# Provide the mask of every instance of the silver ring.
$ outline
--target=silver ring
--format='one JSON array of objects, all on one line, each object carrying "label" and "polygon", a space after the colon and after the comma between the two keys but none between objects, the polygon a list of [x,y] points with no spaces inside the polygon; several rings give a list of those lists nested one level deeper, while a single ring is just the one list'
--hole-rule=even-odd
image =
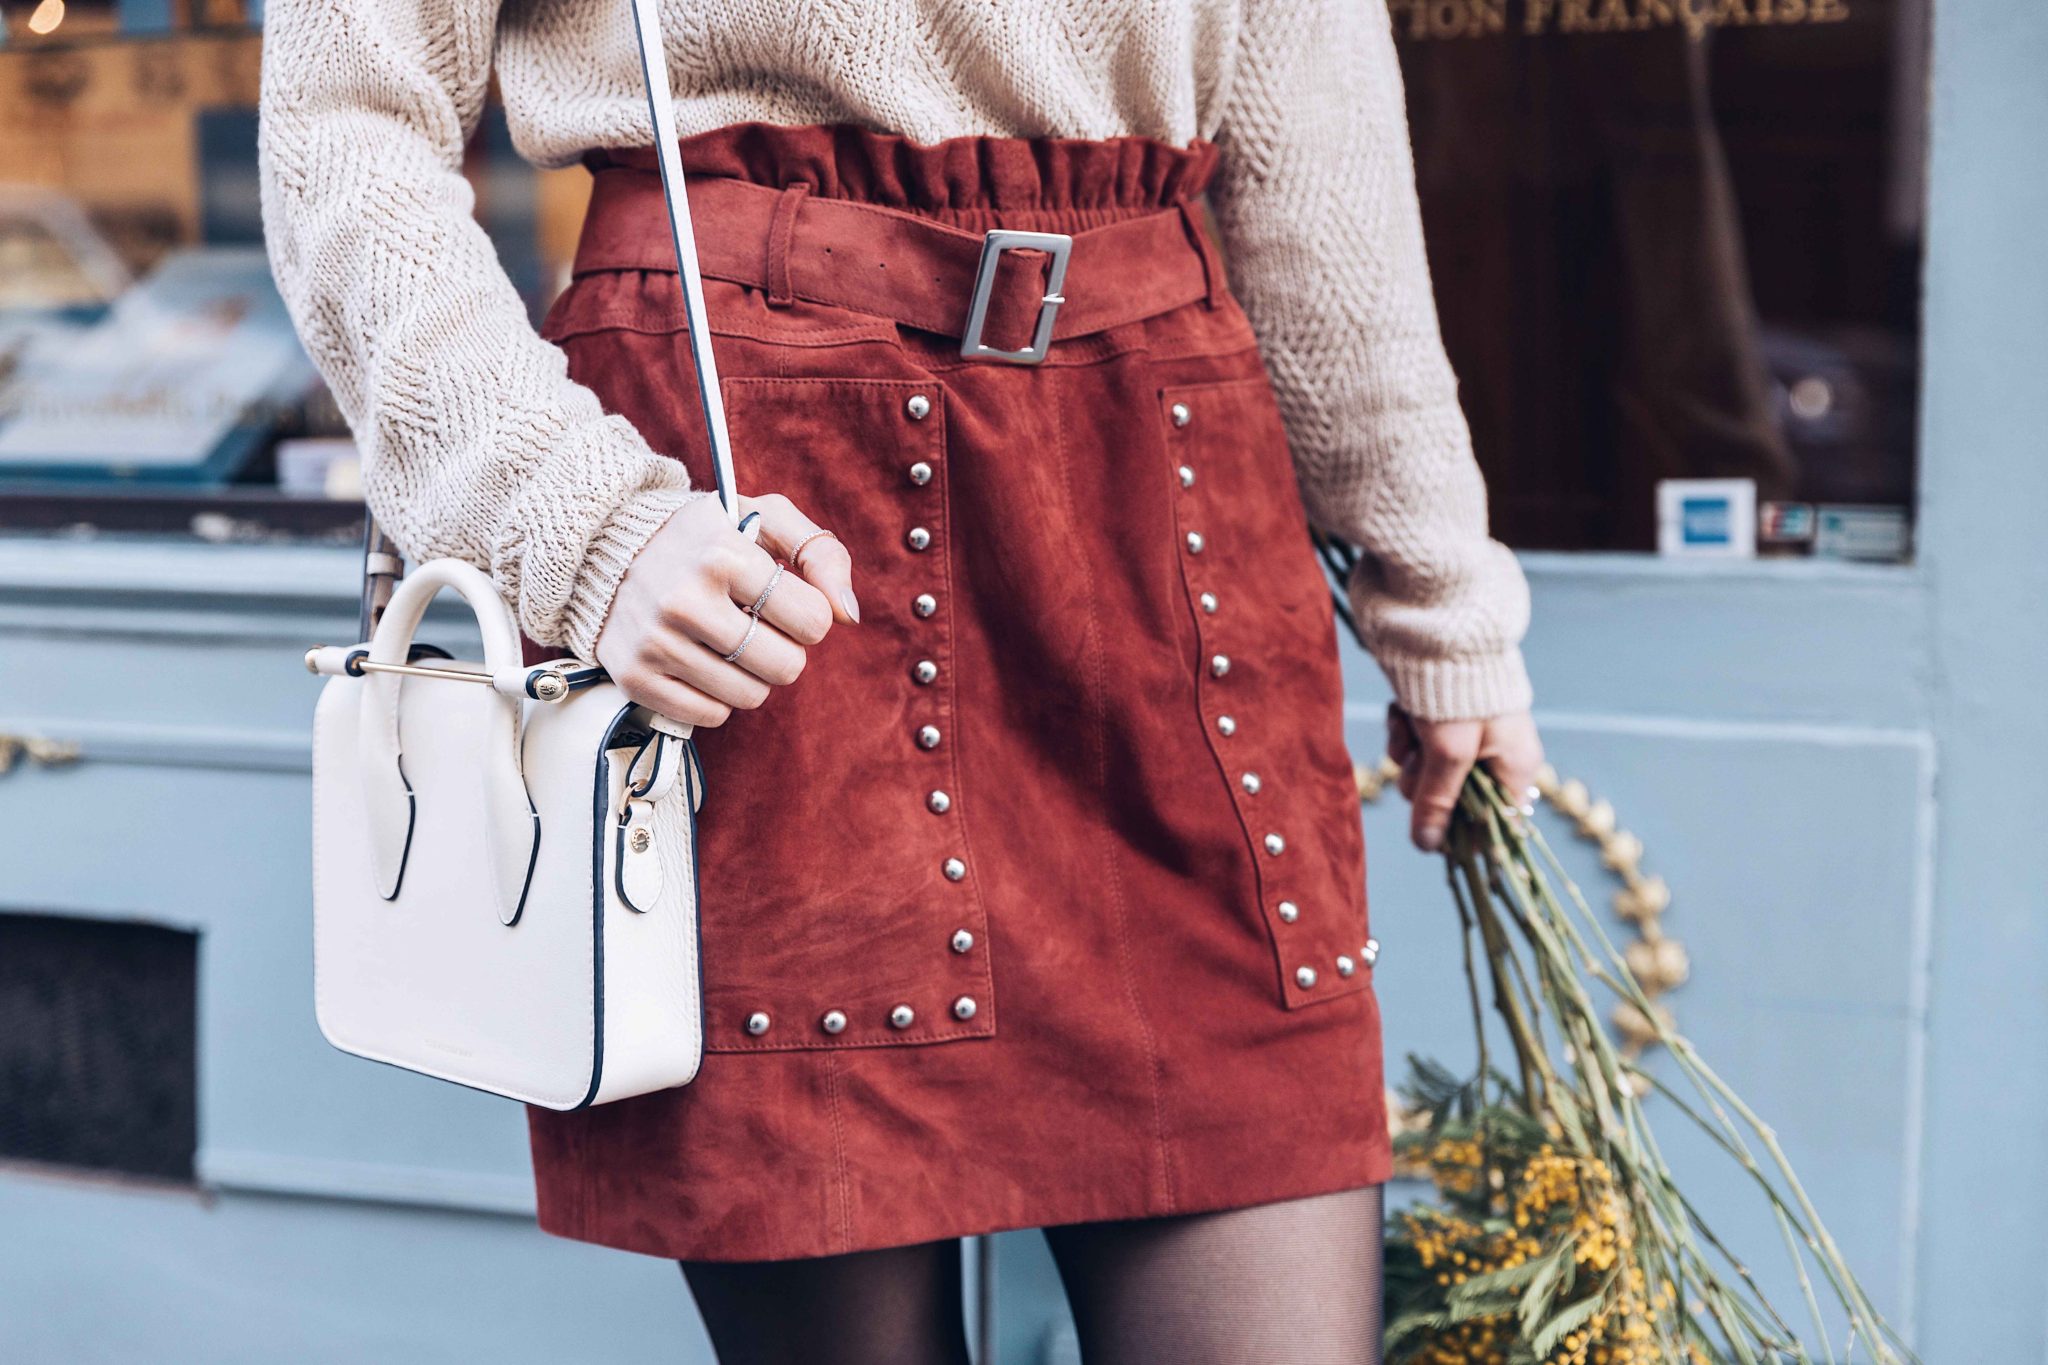
[{"label": "silver ring", "polygon": [[725,662],[733,662],[737,660],[750,644],[760,626],[760,620],[758,614],[750,617],[750,623],[739,644],[731,653],[722,656]]},{"label": "silver ring", "polygon": [[822,537],[837,538],[834,532],[828,529],[820,528],[804,536],[792,549],[787,561],[801,571],[801,555],[811,542]]},{"label": "silver ring", "polygon": [[785,571],[785,565],[777,563],[771,576],[762,592],[752,605],[745,610],[758,621],[759,616],[770,596],[777,586]]}]

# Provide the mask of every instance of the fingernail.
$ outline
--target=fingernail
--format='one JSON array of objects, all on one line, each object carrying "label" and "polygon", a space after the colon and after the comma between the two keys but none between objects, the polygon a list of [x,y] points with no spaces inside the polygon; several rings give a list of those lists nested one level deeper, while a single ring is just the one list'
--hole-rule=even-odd
[{"label": "fingernail", "polygon": [[1441,850],[1444,840],[1444,832],[1440,827],[1430,826],[1422,829],[1418,835],[1418,843],[1423,850],[1429,852],[1436,852]]},{"label": "fingernail", "polygon": [[840,591],[839,598],[841,606],[851,620],[857,624],[860,620],[860,612],[858,603],[854,593],[848,586]]}]

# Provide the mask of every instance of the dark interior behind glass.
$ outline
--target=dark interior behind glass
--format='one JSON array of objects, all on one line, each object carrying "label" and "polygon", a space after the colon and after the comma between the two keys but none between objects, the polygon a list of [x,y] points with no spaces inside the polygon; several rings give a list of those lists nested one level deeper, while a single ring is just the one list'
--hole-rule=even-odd
[{"label": "dark interior behind glass", "polygon": [[[1521,548],[1642,550],[1656,544],[1655,487],[1666,478],[1751,478],[1762,504],[1874,508],[1903,522],[1913,502],[1928,0],[1390,0],[1407,86],[1424,217],[1443,326],[1503,538]],[[41,0],[0,0],[0,529],[195,532],[210,539],[353,538],[360,522],[353,452],[331,397],[306,368],[292,393],[266,395],[208,457],[150,467],[132,458],[139,432],[110,418],[103,450],[88,426],[85,458],[58,469],[20,453],[19,412],[41,401],[31,369],[95,326],[181,268],[208,270],[276,317],[261,256],[254,156],[260,8],[249,0],[71,0],[50,32],[32,31]],[[536,319],[563,284],[588,185],[582,170],[535,172],[513,153],[501,111],[489,110],[465,164],[483,223]],[[196,365],[192,389],[223,377]]]},{"label": "dark interior behind glass", "polygon": [[1754,478],[1759,501],[1910,507],[1913,495],[1923,188],[1927,13],[1919,0],[1395,0],[1425,222],[1442,322],[1503,538],[1521,548],[1646,549],[1655,545],[1655,483],[1666,478]]}]

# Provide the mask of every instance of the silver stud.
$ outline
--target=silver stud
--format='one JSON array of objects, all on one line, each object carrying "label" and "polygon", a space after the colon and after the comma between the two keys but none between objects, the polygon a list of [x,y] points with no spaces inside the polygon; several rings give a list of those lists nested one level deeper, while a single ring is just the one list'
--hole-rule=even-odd
[{"label": "silver stud", "polygon": [[945,814],[950,808],[950,796],[944,790],[935,790],[928,794],[927,805],[929,810],[937,814]]},{"label": "silver stud", "polygon": [[1180,483],[1183,488],[1192,487],[1196,477],[1195,472],[1191,466],[1181,465],[1177,470]]},{"label": "silver stud", "polygon": [[1227,715],[1220,715],[1215,722],[1219,734],[1225,737],[1233,736],[1236,732],[1237,724],[1233,716]]},{"label": "silver stud", "polygon": [[1336,967],[1339,975],[1346,978],[1350,977],[1355,973],[1356,963],[1349,955],[1339,955],[1336,959]]},{"label": "silver stud", "polygon": [[890,1010],[889,1023],[896,1029],[908,1028],[913,1022],[915,1017],[913,1009],[907,1004],[899,1004]]},{"label": "silver stud", "polygon": [[941,733],[937,727],[930,725],[924,725],[919,728],[916,737],[918,745],[922,748],[928,750],[936,748],[941,742]]},{"label": "silver stud", "polygon": [[976,1001],[970,996],[961,996],[954,1001],[951,1008],[955,1017],[961,1020],[967,1020],[973,1018],[978,1008]]},{"label": "silver stud", "polygon": [[1205,546],[1205,540],[1201,533],[1191,531],[1186,534],[1186,546],[1190,554],[1200,554]]},{"label": "silver stud", "polygon": [[745,1028],[747,1033],[754,1036],[759,1036],[765,1034],[771,1026],[771,1017],[765,1012],[757,1011],[750,1014],[745,1021]]},{"label": "silver stud", "polygon": [[914,394],[906,402],[906,413],[913,420],[921,421],[929,415],[932,406],[928,397],[922,394]]},{"label": "silver stud", "polygon": [[1361,950],[1361,957],[1367,966],[1374,966],[1380,953],[1380,944],[1376,938],[1369,938]]},{"label": "silver stud", "polygon": [[1199,601],[1201,608],[1205,614],[1214,614],[1218,609],[1219,601],[1215,593],[1206,591],[1200,594]]},{"label": "silver stud", "polygon": [[1282,900],[1277,907],[1277,913],[1282,921],[1288,923],[1295,923],[1299,916],[1299,908],[1294,902]]},{"label": "silver stud", "polygon": [[924,551],[929,547],[932,538],[931,533],[926,527],[913,527],[906,535],[907,545],[914,551]]},{"label": "silver stud", "polygon": [[936,680],[939,670],[935,662],[928,660],[920,660],[914,667],[913,674],[916,682],[922,685],[928,685]]},{"label": "silver stud", "polygon": [[1170,412],[1171,420],[1176,427],[1186,427],[1191,419],[1191,411],[1185,403],[1177,402],[1171,405]]},{"label": "silver stud", "polygon": [[1286,846],[1284,838],[1279,833],[1268,833],[1263,840],[1264,848],[1268,854],[1276,856],[1284,852]]},{"label": "silver stud", "polygon": [[908,466],[907,475],[912,485],[923,486],[929,483],[933,476],[933,471],[930,463],[919,461]]},{"label": "silver stud", "polygon": [[1296,970],[1295,977],[1298,985],[1303,989],[1310,989],[1316,984],[1318,977],[1316,972],[1312,967],[1303,965]]},{"label": "silver stud", "polygon": [[956,929],[950,940],[950,946],[953,952],[963,954],[971,950],[975,941],[974,935],[966,928]]},{"label": "silver stud", "polygon": [[918,594],[913,603],[913,608],[917,616],[924,618],[930,617],[937,611],[938,605],[934,595],[928,594]]},{"label": "silver stud", "polygon": [[942,868],[944,876],[949,880],[957,882],[965,878],[967,871],[964,861],[958,858],[948,858],[944,863]]},{"label": "silver stud", "polygon": [[824,1032],[835,1035],[841,1033],[847,1026],[847,1017],[842,1011],[834,1009],[826,1012],[820,1020],[820,1025]]},{"label": "silver stud", "polygon": [[1210,661],[1210,670],[1213,676],[1220,678],[1226,675],[1230,670],[1231,662],[1228,656],[1220,653],[1213,656]]},{"label": "silver stud", "polygon": [[1247,771],[1243,773],[1240,780],[1243,790],[1249,795],[1256,795],[1260,791],[1262,784],[1260,777],[1256,772]]}]

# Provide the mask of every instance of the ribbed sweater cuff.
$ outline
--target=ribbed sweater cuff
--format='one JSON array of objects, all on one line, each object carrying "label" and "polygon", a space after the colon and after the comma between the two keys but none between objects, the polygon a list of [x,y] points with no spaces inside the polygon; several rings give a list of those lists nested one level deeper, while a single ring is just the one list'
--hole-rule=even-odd
[{"label": "ribbed sweater cuff", "polygon": [[1416,718],[1428,720],[1482,719],[1528,710],[1532,703],[1532,687],[1520,649],[1512,646],[1497,653],[1446,659],[1422,658],[1382,658],[1378,661],[1390,681],[1400,707]]},{"label": "ribbed sweater cuff", "polygon": [[562,617],[567,626],[565,644],[577,659],[595,661],[595,646],[618,588],[633,559],[675,511],[692,500],[716,495],[704,490],[661,489],[638,493],[621,504],[591,538]]}]

